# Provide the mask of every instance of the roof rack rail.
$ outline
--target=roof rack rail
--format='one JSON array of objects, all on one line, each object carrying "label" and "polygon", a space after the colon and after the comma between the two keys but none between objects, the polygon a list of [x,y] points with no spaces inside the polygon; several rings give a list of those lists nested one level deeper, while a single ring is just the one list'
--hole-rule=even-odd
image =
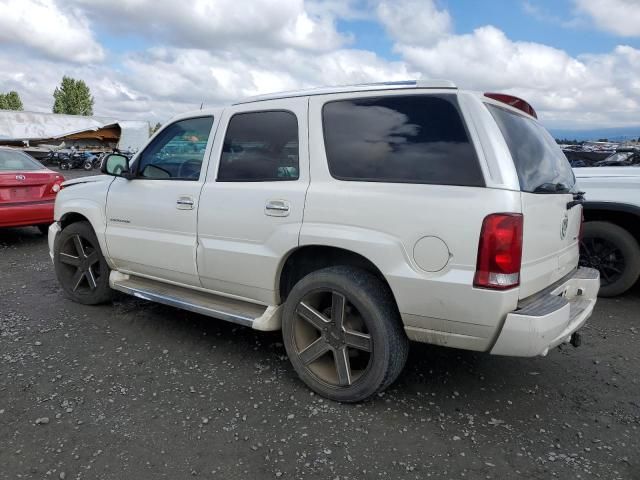
[{"label": "roof rack rail", "polygon": [[295,97],[321,95],[324,94],[382,90],[388,88],[394,88],[401,89],[406,88],[457,89],[457,86],[452,82],[448,80],[426,79],[424,80],[406,80],[382,82],[366,83],[350,85],[345,85],[329,87],[321,87],[294,91],[290,91],[258,95],[243,99],[234,103],[234,105],[254,102]]}]

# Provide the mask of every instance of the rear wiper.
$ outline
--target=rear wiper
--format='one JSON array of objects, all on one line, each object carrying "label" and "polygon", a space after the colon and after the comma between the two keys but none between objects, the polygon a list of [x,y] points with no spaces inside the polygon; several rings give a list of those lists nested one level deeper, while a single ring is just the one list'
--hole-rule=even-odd
[{"label": "rear wiper", "polygon": [[569,210],[575,206],[578,205],[582,204],[586,201],[585,200],[584,196],[585,192],[580,191],[574,192],[573,193],[573,201],[568,202],[566,205],[566,209]]},{"label": "rear wiper", "polygon": [[570,193],[570,187],[563,183],[543,183],[534,189],[533,193],[553,194],[566,193]]}]

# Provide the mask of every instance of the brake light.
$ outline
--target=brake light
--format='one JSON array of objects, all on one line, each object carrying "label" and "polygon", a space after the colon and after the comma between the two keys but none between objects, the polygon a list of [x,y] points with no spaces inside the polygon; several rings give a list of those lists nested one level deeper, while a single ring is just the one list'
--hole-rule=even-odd
[{"label": "brake light", "polygon": [[64,177],[57,175],[56,175],[54,179],[54,182],[51,188],[51,192],[52,194],[56,194],[62,189],[62,185],[61,184],[65,181]]},{"label": "brake light", "polygon": [[522,254],[523,222],[523,215],[515,213],[500,213],[487,215],[484,219],[479,241],[477,265],[474,281],[474,287],[503,290],[515,287],[520,284],[520,274]]},{"label": "brake light", "polygon": [[537,114],[535,110],[529,103],[522,99],[518,97],[511,95],[500,93],[494,93],[488,92],[483,95],[489,98],[504,103],[520,110],[537,119]]}]

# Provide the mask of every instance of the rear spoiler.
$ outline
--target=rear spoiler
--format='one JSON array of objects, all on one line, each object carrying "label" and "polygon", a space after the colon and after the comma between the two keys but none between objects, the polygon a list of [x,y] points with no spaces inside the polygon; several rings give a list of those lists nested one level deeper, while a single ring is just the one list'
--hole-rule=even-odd
[{"label": "rear spoiler", "polygon": [[498,93],[485,93],[484,96],[511,106],[520,110],[537,119],[537,114],[533,107],[529,103],[522,99],[518,97],[506,94]]}]

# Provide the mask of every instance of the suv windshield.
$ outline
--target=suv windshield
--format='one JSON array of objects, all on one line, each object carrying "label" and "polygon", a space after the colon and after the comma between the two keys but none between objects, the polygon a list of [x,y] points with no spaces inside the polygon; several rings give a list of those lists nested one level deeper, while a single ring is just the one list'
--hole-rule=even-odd
[{"label": "suv windshield", "polygon": [[539,124],[534,120],[491,104],[486,104],[488,108],[498,125],[506,141],[515,165],[519,179],[521,190],[525,192],[548,193],[566,193],[573,189],[575,182],[574,174],[566,157],[551,135]]}]

